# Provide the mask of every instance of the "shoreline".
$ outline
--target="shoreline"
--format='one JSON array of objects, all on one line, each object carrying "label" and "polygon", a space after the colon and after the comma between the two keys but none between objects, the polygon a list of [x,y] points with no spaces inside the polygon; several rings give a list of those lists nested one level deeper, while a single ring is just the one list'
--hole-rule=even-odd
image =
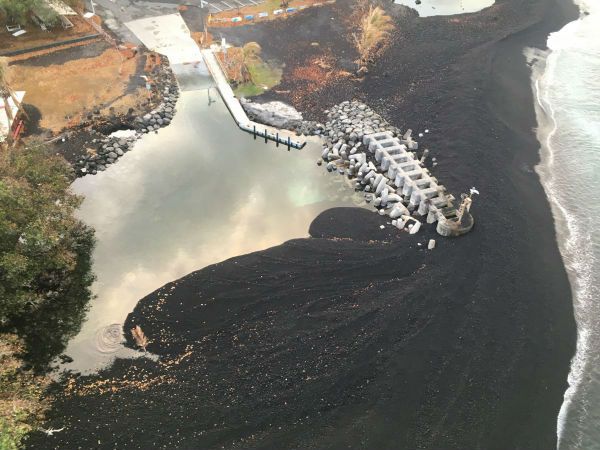
[{"label": "shoreline", "polygon": [[[547,194],[555,222],[558,245],[562,255],[574,235],[568,221],[569,214],[559,200],[554,197],[551,172],[553,165],[553,153],[550,149],[550,141],[557,129],[557,124],[554,118],[550,105],[540,97],[539,83],[547,67],[547,59],[552,51],[548,50],[544,52],[533,52],[527,57],[536,60],[532,65],[532,89],[534,94],[536,118],[538,125],[537,136],[541,146],[540,151],[540,162],[536,167],[536,171]],[[559,448],[561,436],[565,424],[567,411],[571,403],[571,398],[582,375],[582,366],[576,359],[581,347],[586,347],[584,336],[578,326],[576,350],[571,361],[570,370],[568,377],[568,386],[565,392],[563,402],[557,418],[557,448]],[[576,298],[578,280],[577,271],[572,268],[570,270],[565,260],[565,268],[570,279],[573,302]],[[546,109],[550,108],[550,114]],[[549,126],[552,130],[548,131]]]},{"label": "shoreline", "polygon": [[[179,86],[167,57],[141,47],[135,51],[139,56],[140,60],[123,93],[121,99],[134,94],[135,90],[145,85],[146,98],[124,112],[115,111],[110,104],[86,105],[90,110],[81,110],[79,121],[67,124],[60,130],[53,131],[40,126],[41,113],[34,105],[24,104],[32,118],[24,137],[28,138],[38,136],[46,141],[52,152],[61,155],[72,166],[75,178],[84,176],[105,170],[110,165],[116,163],[121,156],[132,149],[138,139],[146,133],[155,132],[169,124],[176,112],[175,105],[180,92]],[[36,67],[60,66],[89,58],[98,58],[108,47],[104,40],[78,49],[66,48],[48,54],[34,55],[22,60],[11,62],[11,66]],[[120,131],[129,131],[131,135],[113,138],[112,134]],[[146,66],[153,68],[146,70]]]},{"label": "shoreline", "polygon": [[[415,239],[397,234],[390,226],[380,231],[381,217],[364,210],[342,207],[321,213],[310,226],[311,238],[293,240],[267,250],[236,257],[189,274],[142,299],[127,319],[125,330],[139,323],[148,335],[163,337],[149,346],[150,352],[160,354],[168,369],[152,361],[120,360],[97,376],[75,379],[76,386],[121,379],[133,371],[157,381],[143,391],[124,390],[59,398],[48,420],[53,425],[109,420],[93,431],[79,425],[52,441],[58,448],[102,442],[147,448],[166,444],[212,448],[333,448],[362,446],[368,448],[555,448],[556,423],[574,345],[575,333],[570,288],[558,249],[548,201],[533,168],[539,161],[529,70],[521,49],[546,40],[547,32],[569,18],[553,8],[556,2],[541,0],[521,15],[537,13],[545,18],[478,47],[469,42],[463,54],[442,62],[436,54],[428,61],[434,69],[446,65],[443,74],[424,80],[400,103],[389,106],[382,115],[395,126],[432,129],[426,145],[437,153],[439,175],[454,192],[475,184],[486,197],[475,205],[479,225],[469,234],[456,240],[443,240],[431,254],[419,248]],[[371,89],[364,93],[365,103],[382,106],[379,98],[386,93],[384,61],[372,70]],[[426,33],[448,33],[447,18],[419,19]],[[350,88],[333,89],[325,102],[336,103],[337,96],[348,97]],[[490,11],[468,17],[484,24]],[[95,419],[78,411],[95,411]]]},{"label": "shoreline", "polygon": [[[556,224],[556,230],[559,248],[571,283],[573,300],[577,325],[577,341],[576,350],[571,361],[568,384],[557,420],[558,448],[570,448],[576,440],[579,446],[589,445],[594,439],[589,417],[581,416],[581,400],[590,387],[585,375],[595,363],[590,358],[590,348],[593,348],[593,325],[584,318],[589,300],[594,299],[593,288],[595,281],[593,275],[594,268],[587,263],[588,258],[594,258],[593,253],[580,255],[591,232],[580,225],[577,211],[569,210],[569,205],[561,195],[560,176],[560,161],[556,162],[557,152],[561,150],[560,141],[553,142],[561,129],[549,97],[548,77],[554,76],[558,57],[563,53],[562,49],[554,50],[550,48],[543,51],[536,49],[528,49],[526,55],[532,66],[531,82],[535,100],[535,110],[538,127],[536,133],[541,146],[540,153],[540,163],[535,167],[548,197]],[[575,1],[575,5],[579,10],[579,17],[568,25],[578,30],[579,21],[586,19],[588,3]],[[563,41],[568,33],[564,28],[555,39]]]}]

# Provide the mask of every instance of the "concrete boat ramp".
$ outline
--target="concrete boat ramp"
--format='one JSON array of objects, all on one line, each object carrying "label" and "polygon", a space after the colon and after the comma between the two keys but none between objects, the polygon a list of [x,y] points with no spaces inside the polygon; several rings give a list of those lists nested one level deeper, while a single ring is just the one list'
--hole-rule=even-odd
[{"label": "concrete boat ramp", "polygon": [[172,69],[176,76],[181,90],[185,91],[189,90],[206,89],[206,83],[205,79],[209,74],[203,61],[201,53],[188,28],[179,13],[171,14],[134,20],[124,23],[146,47],[168,57]]},{"label": "concrete boat ramp", "polygon": [[259,138],[272,141],[287,146],[288,150],[291,148],[300,149],[307,143],[291,133],[251,121],[246,114],[230,86],[222,70],[214,53],[214,48],[201,50],[191,36],[190,31],[179,13],[134,20],[125,24],[146,47],[168,57],[182,91],[211,88],[206,85],[206,77],[211,74],[215,85],[239,128]]}]

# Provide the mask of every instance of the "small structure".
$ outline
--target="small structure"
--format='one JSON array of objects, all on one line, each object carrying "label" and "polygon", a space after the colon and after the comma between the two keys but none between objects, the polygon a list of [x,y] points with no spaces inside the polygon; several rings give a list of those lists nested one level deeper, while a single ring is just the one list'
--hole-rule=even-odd
[{"label": "small structure", "polygon": [[21,104],[25,95],[25,91],[10,91],[0,88],[0,143],[11,143],[17,140],[24,127],[24,123],[21,116],[23,112]]},{"label": "small structure", "polygon": [[[393,189],[407,204],[406,208],[411,212],[415,212],[421,216],[426,217],[427,223],[438,222],[436,229],[441,236],[457,236],[467,233],[473,227],[474,221],[469,211],[472,201],[472,195],[477,190],[472,190],[470,194],[463,194],[461,204],[458,210],[454,207],[454,197],[446,192],[445,187],[422,166],[422,162],[416,158],[414,153],[418,148],[418,143],[412,139],[412,133],[409,129],[401,138],[394,137],[392,133],[387,131],[365,135],[363,139],[364,146],[373,154],[374,158],[380,169],[385,175],[379,175],[377,181],[379,194],[385,189],[387,193]],[[366,161],[362,162],[365,167],[361,175],[368,173]],[[376,171],[369,171],[375,176]]]},{"label": "small structure", "polygon": [[[64,29],[72,28],[74,26],[67,16],[77,16],[77,13],[67,4],[60,0],[45,0],[44,2],[48,8],[56,14],[58,22],[61,24]],[[32,19],[43,31],[47,31],[53,25],[44,21],[43,17],[35,13],[32,14]]]}]

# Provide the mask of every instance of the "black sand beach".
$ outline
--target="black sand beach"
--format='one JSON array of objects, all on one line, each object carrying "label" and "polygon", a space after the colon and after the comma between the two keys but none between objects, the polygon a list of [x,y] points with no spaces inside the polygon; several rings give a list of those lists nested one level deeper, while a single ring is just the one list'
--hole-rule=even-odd
[{"label": "black sand beach", "polygon": [[[378,229],[385,219],[362,209],[332,209],[315,219],[310,230],[311,238],[294,240],[268,250],[234,258],[190,274],[143,299],[126,321],[126,330],[140,324],[152,341],[147,350],[161,356],[161,362],[121,360],[99,376],[79,378],[56,401],[47,425],[68,429],[53,436],[33,435],[29,448],[205,448],[513,449],[550,449],[556,447],[556,419],[562,400],[576,337],[569,284],[556,244],[550,208],[533,167],[538,162],[538,144],[532,131],[535,124],[529,74],[521,49],[527,46],[543,47],[548,34],[576,16],[573,5],[559,0],[506,0],[475,15],[407,20],[394,44],[361,83],[340,79],[300,98],[285,93],[276,96],[300,106],[308,117],[318,117],[325,107],[357,96],[398,127],[432,131],[420,141],[440,163],[432,172],[456,195],[474,185],[483,193],[474,202],[475,229],[459,239],[442,239],[429,230],[411,237],[392,228]],[[301,13],[321,19],[316,24],[299,15],[282,23],[235,29],[230,39],[257,40],[269,57],[281,59],[299,33],[329,36],[332,53],[343,29],[329,19],[346,6],[338,0],[338,5]],[[292,89],[298,79],[284,77],[280,92]],[[439,240],[435,251],[426,251],[423,244],[432,236]],[[286,59],[286,73],[293,71],[294,59]],[[260,38],[278,30],[280,39]]]}]

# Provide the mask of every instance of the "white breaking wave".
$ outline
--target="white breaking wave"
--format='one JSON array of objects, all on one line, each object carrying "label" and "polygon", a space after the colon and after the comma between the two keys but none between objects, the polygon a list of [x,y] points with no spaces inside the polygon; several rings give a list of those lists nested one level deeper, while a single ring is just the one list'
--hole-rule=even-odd
[{"label": "white breaking wave", "polygon": [[541,145],[541,162],[537,169],[552,207],[560,249],[571,282],[577,326],[577,347],[568,379],[569,384],[557,421],[558,449],[589,449],[600,448],[600,432],[597,428],[597,422],[600,417],[600,355],[593,353],[600,345],[600,208],[596,196],[600,191],[600,3],[578,2],[581,13],[580,19],[570,23],[548,38],[548,51],[527,48],[526,55],[532,66],[532,83],[536,99],[537,135]]}]

